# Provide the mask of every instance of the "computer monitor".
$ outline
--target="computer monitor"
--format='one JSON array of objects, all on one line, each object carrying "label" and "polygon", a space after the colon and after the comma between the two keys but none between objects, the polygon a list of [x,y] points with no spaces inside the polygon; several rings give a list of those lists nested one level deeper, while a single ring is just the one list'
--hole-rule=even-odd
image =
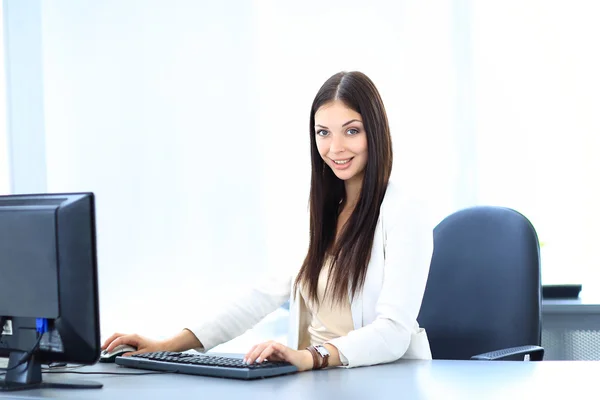
[{"label": "computer monitor", "polygon": [[0,391],[47,387],[100,388],[101,383],[76,381],[70,382],[42,378],[42,365],[57,362],[77,364],[93,364],[98,361],[101,352],[99,318],[95,221],[95,201],[93,193],[67,193],[0,196],[0,318],[4,323],[3,333],[0,337],[0,356],[9,358],[8,367],[0,370]]}]

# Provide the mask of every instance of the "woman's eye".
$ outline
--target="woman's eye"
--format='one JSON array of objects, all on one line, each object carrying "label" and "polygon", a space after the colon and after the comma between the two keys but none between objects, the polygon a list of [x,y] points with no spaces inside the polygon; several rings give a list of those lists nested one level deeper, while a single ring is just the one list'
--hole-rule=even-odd
[{"label": "woman's eye", "polygon": [[359,133],[358,129],[351,128],[353,129],[350,129],[346,132],[350,135],[357,135],[355,134]]},{"label": "woman's eye", "polygon": [[319,130],[318,132],[317,130],[317,135],[320,136],[326,136],[328,135],[328,131],[324,130]]}]

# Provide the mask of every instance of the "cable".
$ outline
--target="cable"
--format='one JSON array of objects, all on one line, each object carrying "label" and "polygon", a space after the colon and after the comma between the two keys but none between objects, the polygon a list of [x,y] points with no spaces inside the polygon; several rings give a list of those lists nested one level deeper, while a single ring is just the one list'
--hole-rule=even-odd
[{"label": "cable", "polygon": [[8,321],[8,317],[4,316],[0,316],[0,342],[1,340],[3,335],[4,327],[7,321]]},{"label": "cable", "polygon": [[[4,330],[4,327],[8,318],[4,316],[0,316],[0,342],[2,339],[3,334]],[[6,374],[7,373],[4,372],[0,373],[0,376],[2,376]],[[4,368],[0,368],[0,371],[4,371],[6,369]]]},{"label": "cable", "polygon": [[42,369],[43,372],[48,371],[68,371],[78,369],[83,367],[87,365],[84,364],[76,364],[78,365],[64,366],[51,366],[43,368]]},{"label": "cable", "polygon": [[37,350],[41,341],[43,335],[41,333],[37,340],[35,345],[23,356],[19,362],[11,367],[7,368],[0,368],[0,371],[2,371],[6,372],[15,369],[29,360],[33,352]]},{"label": "cable", "polygon": [[[74,374],[113,375],[148,375],[161,374],[174,373],[171,371],[164,371],[142,372],[133,372],[129,373],[125,372],[113,372],[91,371],[74,371],[73,368],[80,368],[86,365],[78,365],[73,367],[65,367],[70,369],[62,370],[43,368],[41,373],[48,374],[65,374],[69,373]],[[4,372],[0,374],[0,376],[7,374]]]},{"label": "cable", "polygon": [[[69,367],[59,367],[62,368],[67,368],[69,369],[47,368],[42,368],[42,373],[47,374],[65,374],[69,373],[73,374],[106,375],[150,375],[159,374],[174,373],[171,371],[164,371],[142,372],[133,372],[129,373],[125,372],[113,372],[91,371],[73,371],[76,369],[86,366],[82,364]],[[0,374],[0,376],[7,374],[4,372]]]},{"label": "cable", "polygon": [[[43,370],[42,373],[45,374],[73,374],[96,375],[119,375],[123,376],[130,375],[137,375],[135,376],[144,375],[148,375],[163,374],[174,373],[171,371],[166,371],[144,372],[135,373],[117,372],[113,372],[91,371],[71,371],[73,370],[59,371],[55,370],[53,371],[47,370]],[[7,373],[0,373],[1,377]]]},{"label": "cable", "polygon": [[61,373],[84,374],[107,375],[146,375],[163,374],[174,373],[171,371],[165,371],[143,372],[136,373],[118,372],[113,372],[91,371],[70,371],[72,370],[64,371],[47,371],[47,370],[42,373],[54,373],[58,374]]}]

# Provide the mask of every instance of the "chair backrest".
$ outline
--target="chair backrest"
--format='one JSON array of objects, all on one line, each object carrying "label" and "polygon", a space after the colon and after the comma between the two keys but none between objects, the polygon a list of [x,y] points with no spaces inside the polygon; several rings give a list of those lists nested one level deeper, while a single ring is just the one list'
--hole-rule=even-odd
[{"label": "chair backrest", "polygon": [[428,280],[418,320],[420,325],[426,329],[434,359],[468,359],[473,355],[516,346],[541,344],[541,290],[539,244],[535,229],[526,217],[510,208],[480,206],[461,210],[447,217],[434,228],[434,248]]}]

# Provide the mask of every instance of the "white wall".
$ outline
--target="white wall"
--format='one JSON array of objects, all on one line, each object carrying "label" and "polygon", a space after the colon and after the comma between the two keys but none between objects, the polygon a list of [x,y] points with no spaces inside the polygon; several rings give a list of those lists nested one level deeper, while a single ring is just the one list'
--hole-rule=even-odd
[{"label": "white wall", "polygon": [[[283,263],[300,263],[307,226],[306,210],[310,175],[308,125],[310,102],[323,81],[339,70],[363,70],[379,88],[387,108],[395,150],[394,178],[408,189],[430,199],[434,220],[471,204],[495,204],[516,208],[530,217],[545,244],[542,254],[544,282],[583,281],[589,289],[600,285],[596,254],[599,196],[594,184],[600,174],[597,109],[600,104],[600,58],[594,48],[600,31],[594,19],[599,7],[593,2],[471,2],[464,0],[431,2],[399,1],[308,1],[301,4],[268,0],[226,2],[221,5],[194,1],[144,1],[8,0],[11,9],[27,21],[9,17],[17,34],[7,40],[17,55],[6,61],[34,60],[7,79],[21,89],[13,91],[11,137],[0,141],[11,149],[13,190],[94,191],[98,198],[98,235],[103,337],[116,330],[135,331],[153,336],[168,335],[209,312],[222,299],[249,285],[265,268],[277,268]],[[0,192],[3,174],[9,157],[0,159]]]},{"label": "white wall", "polygon": [[[339,70],[362,70],[372,78],[381,91],[389,115],[395,151],[394,177],[409,189],[433,200],[432,218],[440,219],[456,209],[477,203],[503,205],[521,210],[533,221],[544,243],[543,268],[545,283],[575,281],[600,287],[595,250],[600,219],[598,192],[593,184],[600,174],[599,150],[600,62],[595,41],[600,32],[594,18],[599,12],[595,2],[470,2],[465,0],[429,2],[401,1],[316,1],[295,3],[266,0],[225,2],[221,5],[194,1],[91,1],[59,0],[39,2],[41,47],[41,76],[37,94],[43,97],[44,162],[30,156],[44,167],[49,191],[93,190],[97,195],[103,335],[116,330],[134,330],[156,336],[170,334],[252,280],[260,272],[283,263],[300,263],[307,230],[306,211],[309,181],[308,117],[311,100],[324,80]],[[21,143],[20,159],[28,155]]]},{"label": "white wall", "polygon": [[[465,199],[456,197],[454,188],[463,169],[462,151],[454,140],[456,125],[456,60],[454,52],[452,2],[436,2],[439,12],[431,13],[428,5],[410,1],[378,1],[367,4],[363,1],[308,1],[301,4],[268,0],[255,2],[256,52],[259,105],[259,129],[266,142],[277,154],[290,160],[294,168],[268,168],[266,182],[292,180],[308,184],[308,119],[311,102],[321,84],[331,75],[340,70],[361,70],[371,77],[381,92],[390,119],[395,155],[393,176],[423,195],[432,198],[435,218],[440,218],[458,207]],[[294,201],[294,205],[306,204],[305,197],[294,199],[289,195],[298,191],[279,190],[277,186],[266,185],[267,199],[272,205],[271,209],[284,202]],[[286,221],[273,214],[268,214],[269,226],[276,232],[282,229]]]},{"label": "white wall", "polygon": [[4,50],[4,28],[3,1],[0,0],[0,194],[7,194],[11,192],[10,187],[9,151],[7,132],[6,107],[6,84]]},{"label": "white wall", "polygon": [[2,80],[3,91],[5,95],[6,105],[3,110],[6,119],[2,126],[8,130],[4,141],[9,153],[3,165],[8,165],[10,191],[18,193],[38,193],[46,191],[46,160],[44,126],[42,54],[41,13],[39,0],[23,0],[18,2],[5,0],[2,5],[3,11],[4,56],[3,71],[7,80]]},{"label": "white wall", "polygon": [[545,244],[542,251],[544,283],[584,283],[584,291],[593,295],[600,289],[597,248],[600,237],[598,233],[600,194],[597,185],[600,169],[598,154],[600,150],[600,53],[598,49],[600,4],[593,1],[551,2],[534,0],[525,2],[515,1],[473,3],[473,39],[476,92],[479,168],[480,180],[478,184],[480,201],[502,204],[516,208],[527,215],[536,227],[540,238]]},{"label": "white wall", "polygon": [[309,175],[308,118],[312,99],[321,84],[336,71],[359,69],[370,75],[380,89],[389,113],[396,155],[395,175],[413,189],[437,200],[434,212],[438,218],[458,207],[452,189],[463,166],[452,137],[456,129],[452,10],[450,3],[440,3],[440,12],[430,16],[428,7],[411,2],[382,2],[365,7],[363,2],[310,2],[301,6],[272,1],[228,2],[221,5],[191,1],[87,1],[42,1],[43,68],[48,191],[92,190],[97,194],[98,234],[103,337],[114,330],[135,331],[155,336],[171,334],[250,282],[264,267],[301,262],[303,255],[298,245],[306,236]]},{"label": "white wall", "polygon": [[63,1],[43,1],[44,76],[45,86],[48,191],[92,190],[97,194],[98,236],[103,336],[115,330],[136,331],[156,336],[175,332],[197,315],[249,283],[255,273],[261,271],[266,261],[262,166],[265,156],[256,129],[257,103],[253,78],[253,35],[251,4],[245,1],[223,4],[188,1],[114,1],[95,2]]}]

